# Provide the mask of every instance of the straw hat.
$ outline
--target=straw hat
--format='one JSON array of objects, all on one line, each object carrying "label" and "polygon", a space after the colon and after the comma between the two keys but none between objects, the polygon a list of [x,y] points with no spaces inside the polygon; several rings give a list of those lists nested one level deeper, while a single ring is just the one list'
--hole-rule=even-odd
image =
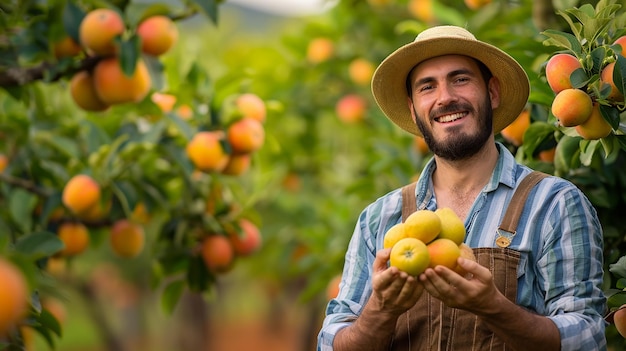
[{"label": "straw hat", "polygon": [[500,106],[494,110],[493,121],[493,129],[495,134],[515,120],[526,104],[529,94],[529,81],[525,72],[518,62],[506,53],[493,45],[477,40],[473,34],[463,28],[454,26],[436,26],[421,32],[414,41],[401,47],[388,56],[377,68],[372,79],[372,92],[377,103],[385,115],[396,124],[405,130],[416,135],[422,135],[412,119],[407,102],[406,80],[407,76],[414,66],[423,61],[435,57],[450,54],[456,54],[472,57],[484,63],[500,82]]}]

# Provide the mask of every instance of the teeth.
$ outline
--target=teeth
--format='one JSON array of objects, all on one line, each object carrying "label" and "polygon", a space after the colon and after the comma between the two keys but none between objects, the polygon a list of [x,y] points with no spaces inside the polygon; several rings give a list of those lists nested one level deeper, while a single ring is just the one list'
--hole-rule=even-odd
[{"label": "teeth", "polygon": [[463,117],[466,114],[464,113],[454,113],[456,114],[452,114],[440,117],[439,119],[438,117],[438,121],[444,123],[451,122],[458,119]]}]

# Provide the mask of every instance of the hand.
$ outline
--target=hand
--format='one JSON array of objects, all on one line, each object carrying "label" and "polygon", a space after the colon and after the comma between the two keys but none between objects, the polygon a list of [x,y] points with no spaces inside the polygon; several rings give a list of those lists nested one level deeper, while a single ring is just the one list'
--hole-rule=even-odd
[{"label": "hand", "polygon": [[378,251],[373,266],[372,284],[373,292],[371,299],[373,299],[379,311],[400,315],[413,306],[424,291],[424,287],[417,278],[399,270],[395,267],[387,267],[388,260],[389,262],[391,249],[390,248]]},{"label": "hand", "polygon": [[458,263],[468,274],[469,278],[463,277],[452,270],[444,266],[437,266],[434,268],[429,268],[418,277],[425,289],[434,297],[440,300],[447,306],[462,309],[480,315],[488,312],[494,300],[496,302],[496,295],[501,294],[493,282],[493,277],[490,271],[486,268],[474,261],[463,258],[459,258]]}]

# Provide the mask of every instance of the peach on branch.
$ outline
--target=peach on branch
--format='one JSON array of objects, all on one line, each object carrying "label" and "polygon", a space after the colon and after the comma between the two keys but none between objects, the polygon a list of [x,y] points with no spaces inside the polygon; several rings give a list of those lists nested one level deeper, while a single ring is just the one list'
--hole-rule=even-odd
[{"label": "peach on branch", "polygon": [[551,110],[554,116],[558,119],[560,124],[565,127],[573,127],[585,122],[591,115],[593,108],[593,103],[590,96],[585,92],[579,89],[565,89],[558,93],[555,98],[552,105]]},{"label": "peach on branch", "polygon": [[261,247],[262,239],[261,233],[258,227],[254,223],[247,219],[241,219],[238,224],[240,228],[240,232],[234,231],[230,232],[229,238],[233,247],[235,254],[242,256],[247,256],[257,251]]},{"label": "peach on branch", "polygon": [[602,69],[600,79],[602,83],[609,84],[611,87],[611,91],[607,98],[608,100],[616,102],[620,102],[624,101],[624,96],[619,90],[615,84],[613,78],[613,74],[616,62],[611,62]]},{"label": "peach on branch", "polygon": [[114,39],[124,33],[125,27],[124,21],[119,13],[111,9],[105,8],[100,8],[89,12],[82,21],[79,27],[79,35],[81,44],[93,53],[100,55],[105,55],[114,54],[117,50]]},{"label": "peach on branch", "polygon": [[109,105],[136,102],[143,100],[148,93],[151,87],[151,78],[147,67],[142,59],[138,60],[132,76],[128,76],[124,73],[120,64],[119,58],[115,57],[111,57],[101,60],[96,66],[93,73],[95,89],[98,96],[104,103]]},{"label": "peach on branch", "polygon": [[265,122],[266,116],[266,106],[264,101],[260,97],[255,94],[251,93],[246,93],[237,97],[235,101],[236,106],[241,113],[243,117],[249,117],[257,120],[262,123]]},{"label": "peach on branch", "polygon": [[141,49],[144,53],[155,56],[159,56],[169,51],[178,40],[178,30],[175,23],[168,16],[159,15],[149,17],[140,23],[137,29],[137,34],[141,39]]},{"label": "peach on branch", "polygon": [[187,155],[196,168],[204,172],[221,172],[227,165],[229,160],[229,156],[225,151],[222,144],[224,141],[224,133],[220,131],[203,131],[195,134],[193,138],[190,140],[185,149]]},{"label": "peach on branch", "polygon": [[81,108],[87,111],[105,111],[109,106],[101,100],[96,91],[92,75],[86,71],[80,71],[73,76],[70,81],[70,94],[76,104]]},{"label": "peach on branch", "polygon": [[230,241],[226,236],[218,234],[213,234],[205,238],[202,242],[200,252],[202,258],[207,268],[214,273],[223,273],[231,269],[235,256],[234,249]]},{"label": "peach on branch", "polygon": [[590,116],[586,121],[575,127],[575,129],[579,135],[585,139],[590,140],[595,140],[603,138],[608,136],[612,131],[612,127],[605,119],[602,115],[600,110],[600,106],[598,103],[594,103],[592,112]]},{"label": "peach on branch", "polygon": [[60,225],[57,233],[59,238],[64,244],[64,248],[60,253],[61,256],[74,256],[83,252],[88,248],[90,240],[89,233],[87,227],[81,223],[75,222],[65,222]]},{"label": "peach on branch", "polygon": [[359,85],[368,85],[370,82],[372,77],[375,70],[375,67],[372,62],[366,59],[362,58],[357,58],[350,62],[348,67],[348,71],[350,79],[355,83]]},{"label": "peach on branch", "polygon": [[365,99],[361,96],[357,94],[349,94],[342,97],[337,103],[335,109],[337,115],[341,121],[348,123],[354,123],[360,121],[364,119],[367,107],[367,103]]},{"label": "peach on branch", "polygon": [[62,195],[62,202],[71,212],[78,215],[84,213],[92,207],[95,206],[100,199],[101,195],[100,185],[92,178],[85,174],[80,174],[71,178],[64,187]]},{"label": "peach on branch", "polygon": [[0,338],[5,336],[14,329],[27,312],[29,295],[28,287],[26,279],[20,269],[11,262],[1,257],[0,258],[0,285]]},{"label": "peach on branch", "polygon": [[334,45],[333,41],[327,38],[321,37],[312,39],[307,48],[306,57],[309,62],[316,63],[320,63],[325,61],[329,59],[334,53]]},{"label": "peach on branch", "polygon": [[551,57],[548,61],[545,71],[547,81],[551,89],[557,94],[563,90],[573,88],[570,78],[571,74],[578,68],[582,68],[581,64],[575,56],[564,53],[560,53]]},{"label": "peach on branch", "polygon": [[229,125],[227,132],[227,137],[234,153],[250,153],[259,150],[265,141],[265,131],[262,123],[255,119],[250,117],[245,117]]},{"label": "peach on branch", "polygon": [[531,123],[530,115],[530,111],[528,109],[524,109],[513,122],[502,130],[501,133],[504,139],[508,141],[515,146],[521,146],[523,142],[523,136],[526,131],[529,127]]},{"label": "peach on branch", "polygon": [[120,219],[115,222],[111,228],[110,235],[110,242],[113,252],[119,256],[125,258],[132,258],[137,256],[143,251],[145,240],[145,234],[142,226],[127,219]]}]

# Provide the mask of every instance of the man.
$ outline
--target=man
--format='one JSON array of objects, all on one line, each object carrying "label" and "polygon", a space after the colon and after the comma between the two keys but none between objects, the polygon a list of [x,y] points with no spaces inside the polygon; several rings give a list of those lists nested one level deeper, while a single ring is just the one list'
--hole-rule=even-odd
[{"label": "man", "polygon": [[516,118],[525,106],[529,92],[529,81],[522,67],[511,57],[496,47],[478,40],[464,28],[441,25],[422,32],[414,42],[401,47],[384,60],[377,69],[372,80],[372,91],[381,110],[397,125],[413,134],[423,136],[435,156],[424,168],[411,197],[418,209],[452,208],[465,224],[467,235],[464,241],[473,249],[478,262],[459,257],[458,264],[470,274],[462,276],[443,266],[428,269],[416,278],[389,266],[390,249],[383,249],[384,233],[402,220],[402,197],[400,189],[388,193],[367,207],[361,214],[348,247],[339,295],[328,304],[326,317],[318,339],[318,350],[606,350],[604,319],[605,297],[601,289],[603,276],[602,231],[595,211],[583,193],[568,181],[555,177],[544,178],[532,189],[520,215],[517,230],[507,234],[497,231],[509,201],[518,185],[532,170],[515,162],[514,156],[493,137]]}]

